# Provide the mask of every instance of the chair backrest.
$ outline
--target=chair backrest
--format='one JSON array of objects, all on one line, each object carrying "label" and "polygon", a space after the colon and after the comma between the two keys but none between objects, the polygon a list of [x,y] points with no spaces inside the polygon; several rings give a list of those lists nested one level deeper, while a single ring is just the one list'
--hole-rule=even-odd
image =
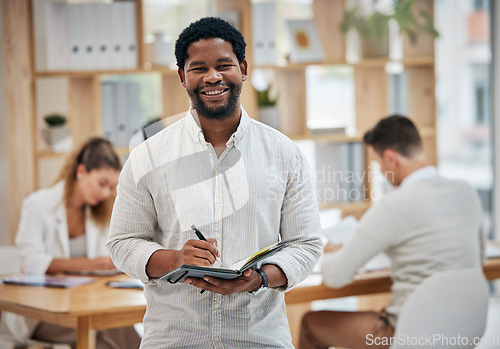
[{"label": "chair backrest", "polygon": [[20,261],[17,248],[15,246],[8,245],[4,246],[0,246],[0,275],[11,274],[20,272]]},{"label": "chair backrest", "polygon": [[431,348],[435,349],[448,348],[460,349],[465,348],[474,348],[474,338],[480,338],[485,330],[488,310],[489,294],[488,286],[481,269],[462,269],[441,272],[434,274],[423,281],[407,299],[400,313],[396,327],[392,349],[407,348],[417,349],[422,348]]}]

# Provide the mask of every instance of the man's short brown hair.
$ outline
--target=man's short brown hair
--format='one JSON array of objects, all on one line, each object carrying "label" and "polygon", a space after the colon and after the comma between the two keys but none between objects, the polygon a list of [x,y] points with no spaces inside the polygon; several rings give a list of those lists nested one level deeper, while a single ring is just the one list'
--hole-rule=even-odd
[{"label": "man's short brown hair", "polygon": [[421,138],[413,122],[408,118],[401,115],[392,115],[382,119],[370,130],[366,132],[363,138],[364,143],[373,147],[374,150],[381,155],[387,148],[395,151],[407,158],[411,158],[415,153],[420,152],[423,148]]}]

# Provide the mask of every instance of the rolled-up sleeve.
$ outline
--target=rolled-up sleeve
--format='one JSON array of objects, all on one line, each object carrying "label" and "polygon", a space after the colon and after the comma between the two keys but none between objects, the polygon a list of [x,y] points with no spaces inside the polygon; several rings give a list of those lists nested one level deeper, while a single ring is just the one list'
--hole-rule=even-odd
[{"label": "rolled-up sleeve", "polygon": [[282,240],[287,243],[286,247],[276,254],[265,260],[265,264],[272,264],[281,268],[287,277],[287,284],[277,290],[287,291],[307,277],[311,272],[320,257],[322,245],[318,205],[313,190],[309,168],[302,154],[297,148],[297,152],[292,158],[290,162],[286,191],[282,206],[281,215],[280,231]]}]

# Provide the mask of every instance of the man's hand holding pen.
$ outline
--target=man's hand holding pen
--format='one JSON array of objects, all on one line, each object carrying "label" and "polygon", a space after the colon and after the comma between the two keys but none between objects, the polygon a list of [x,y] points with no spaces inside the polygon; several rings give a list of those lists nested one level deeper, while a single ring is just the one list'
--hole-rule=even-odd
[{"label": "man's hand holding pen", "polygon": [[[227,280],[206,276],[202,279],[196,278],[187,278],[184,282],[202,289],[201,294],[206,290],[224,295],[227,295],[239,292],[251,291],[260,286],[262,281],[260,275],[252,269],[248,269],[239,277],[232,280]],[[217,241],[214,239],[206,239],[202,232],[193,224],[191,227],[199,239],[198,241],[205,244],[194,244],[198,249],[206,247],[206,243],[211,243],[217,247]],[[211,265],[216,261],[210,258],[216,256],[221,257],[217,249],[215,254],[212,248],[208,248],[208,251],[202,252],[198,251],[194,251],[198,259],[202,258]],[[190,248],[186,248],[188,253],[193,253]],[[190,241],[197,241],[195,240],[190,240],[184,245],[183,250]],[[199,265],[206,266],[201,264],[192,264],[193,265]],[[208,256],[211,252],[212,256]],[[185,264],[190,264],[192,263],[182,263]],[[219,258],[216,259],[220,262]]]},{"label": "man's hand holding pen", "polygon": [[220,254],[217,248],[217,239],[210,238],[206,240],[188,240],[184,245],[180,251],[180,258],[179,265],[187,264],[191,265],[202,266],[210,266],[214,264],[217,257],[220,257]]}]

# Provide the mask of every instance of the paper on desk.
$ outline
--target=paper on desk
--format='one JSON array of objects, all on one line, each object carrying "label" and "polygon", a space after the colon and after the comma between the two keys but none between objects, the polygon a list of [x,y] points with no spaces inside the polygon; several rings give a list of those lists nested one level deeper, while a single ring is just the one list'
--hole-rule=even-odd
[{"label": "paper on desk", "polygon": [[320,210],[320,220],[321,228],[324,229],[328,228],[339,223],[341,219],[341,215],[342,211],[341,210],[337,208],[332,208],[334,209],[326,209]]},{"label": "paper on desk", "polygon": [[331,226],[327,228],[322,229],[323,234],[327,237],[330,243],[338,243],[343,244],[348,241],[353,234],[358,225],[357,219],[353,216],[347,216],[339,221],[338,223]]},{"label": "paper on desk", "polygon": [[491,243],[487,243],[486,246],[486,258],[499,258],[500,256],[500,246],[496,244]]},{"label": "paper on desk", "polygon": [[[357,219],[353,216],[347,216],[338,223],[328,228],[322,229],[323,234],[325,235],[330,243],[344,244],[351,238],[355,231],[358,225]],[[371,271],[387,269],[391,267],[391,262],[389,258],[385,253],[381,252],[375,256],[366,263],[362,269],[366,271]]]}]

